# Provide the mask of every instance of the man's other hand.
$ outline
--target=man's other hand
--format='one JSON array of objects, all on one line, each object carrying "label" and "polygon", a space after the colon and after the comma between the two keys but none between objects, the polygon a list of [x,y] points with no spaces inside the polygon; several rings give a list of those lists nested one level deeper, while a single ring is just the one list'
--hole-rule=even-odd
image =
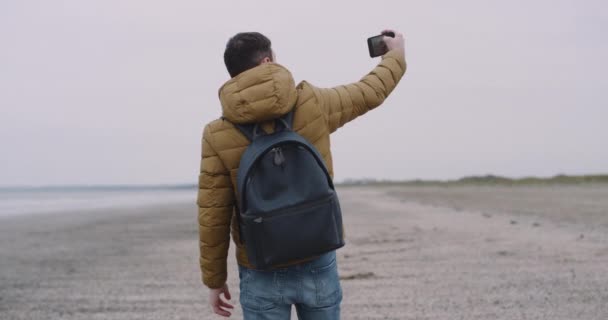
[{"label": "man's other hand", "polygon": [[229,317],[231,316],[231,313],[225,309],[232,309],[235,307],[221,299],[221,294],[223,293],[225,298],[230,301],[231,297],[227,284],[224,284],[224,286],[220,288],[214,289],[210,289],[209,296],[209,302],[212,307],[214,312],[220,316]]},{"label": "man's other hand", "polygon": [[384,36],[383,39],[387,47],[388,51],[395,50],[399,50],[404,53],[405,53],[404,42],[405,42],[403,34],[400,33],[394,30],[388,29],[382,31],[382,34],[389,32],[393,32],[395,35],[394,39],[393,37]]}]

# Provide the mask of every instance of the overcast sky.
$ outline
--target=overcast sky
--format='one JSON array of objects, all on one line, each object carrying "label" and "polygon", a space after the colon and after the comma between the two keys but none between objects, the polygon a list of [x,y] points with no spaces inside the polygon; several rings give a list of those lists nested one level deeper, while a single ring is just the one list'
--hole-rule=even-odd
[{"label": "overcast sky", "polygon": [[291,70],[297,82],[304,80],[326,87],[357,81],[379,61],[368,57],[365,39],[388,27],[405,32],[408,73],[383,106],[349,124],[332,136],[336,179],[371,177],[397,179],[446,179],[488,173],[510,176],[598,173],[608,173],[608,35],[608,6],[602,1],[422,1],[155,1],[145,0],[51,1],[1,0],[0,5],[0,185],[115,184],[196,183],[199,169],[202,127],[222,115],[217,90],[229,78],[222,57],[227,38],[240,31],[259,31],[271,38],[279,62]]}]

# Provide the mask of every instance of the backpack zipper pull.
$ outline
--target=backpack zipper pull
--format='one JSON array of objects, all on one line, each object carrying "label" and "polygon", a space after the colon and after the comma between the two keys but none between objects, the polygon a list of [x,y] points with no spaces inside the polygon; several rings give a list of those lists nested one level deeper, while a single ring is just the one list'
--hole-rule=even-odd
[{"label": "backpack zipper pull", "polygon": [[275,166],[283,166],[285,160],[284,156],[280,147],[276,147],[272,149],[272,151],[274,155],[273,162]]}]

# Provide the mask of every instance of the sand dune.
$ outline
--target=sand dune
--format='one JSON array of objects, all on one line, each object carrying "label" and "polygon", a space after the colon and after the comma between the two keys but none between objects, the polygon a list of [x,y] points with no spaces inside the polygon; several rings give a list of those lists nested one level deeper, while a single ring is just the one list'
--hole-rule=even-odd
[{"label": "sand dune", "polygon": [[[485,188],[457,187],[448,189],[439,187],[341,188],[340,192],[346,226],[347,246],[337,252],[344,291],[343,319],[608,319],[608,186],[589,187]],[[206,305],[207,293],[199,279],[195,203],[188,204],[33,216],[5,217],[0,219],[0,319],[214,319]],[[235,261],[231,255],[229,285],[238,302],[238,285]],[[232,318],[241,319],[238,307]]]}]

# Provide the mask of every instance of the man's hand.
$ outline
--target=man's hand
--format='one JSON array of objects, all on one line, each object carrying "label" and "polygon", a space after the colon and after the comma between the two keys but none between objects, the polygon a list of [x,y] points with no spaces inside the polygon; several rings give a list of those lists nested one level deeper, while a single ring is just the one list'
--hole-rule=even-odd
[{"label": "man's hand", "polygon": [[220,296],[223,292],[225,298],[230,301],[231,297],[227,284],[224,284],[224,286],[220,288],[214,289],[210,289],[209,296],[209,302],[212,307],[214,312],[220,316],[229,317],[231,316],[231,313],[225,309],[233,309],[234,306],[222,300]]},{"label": "man's hand", "polygon": [[394,30],[386,29],[388,30],[383,30],[382,33],[391,32],[395,34],[394,38],[386,36],[382,37],[387,47],[388,51],[395,50],[399,50],[404,53],[405,53],[404,42],[405,42],[403,34],[400,33]]}]

